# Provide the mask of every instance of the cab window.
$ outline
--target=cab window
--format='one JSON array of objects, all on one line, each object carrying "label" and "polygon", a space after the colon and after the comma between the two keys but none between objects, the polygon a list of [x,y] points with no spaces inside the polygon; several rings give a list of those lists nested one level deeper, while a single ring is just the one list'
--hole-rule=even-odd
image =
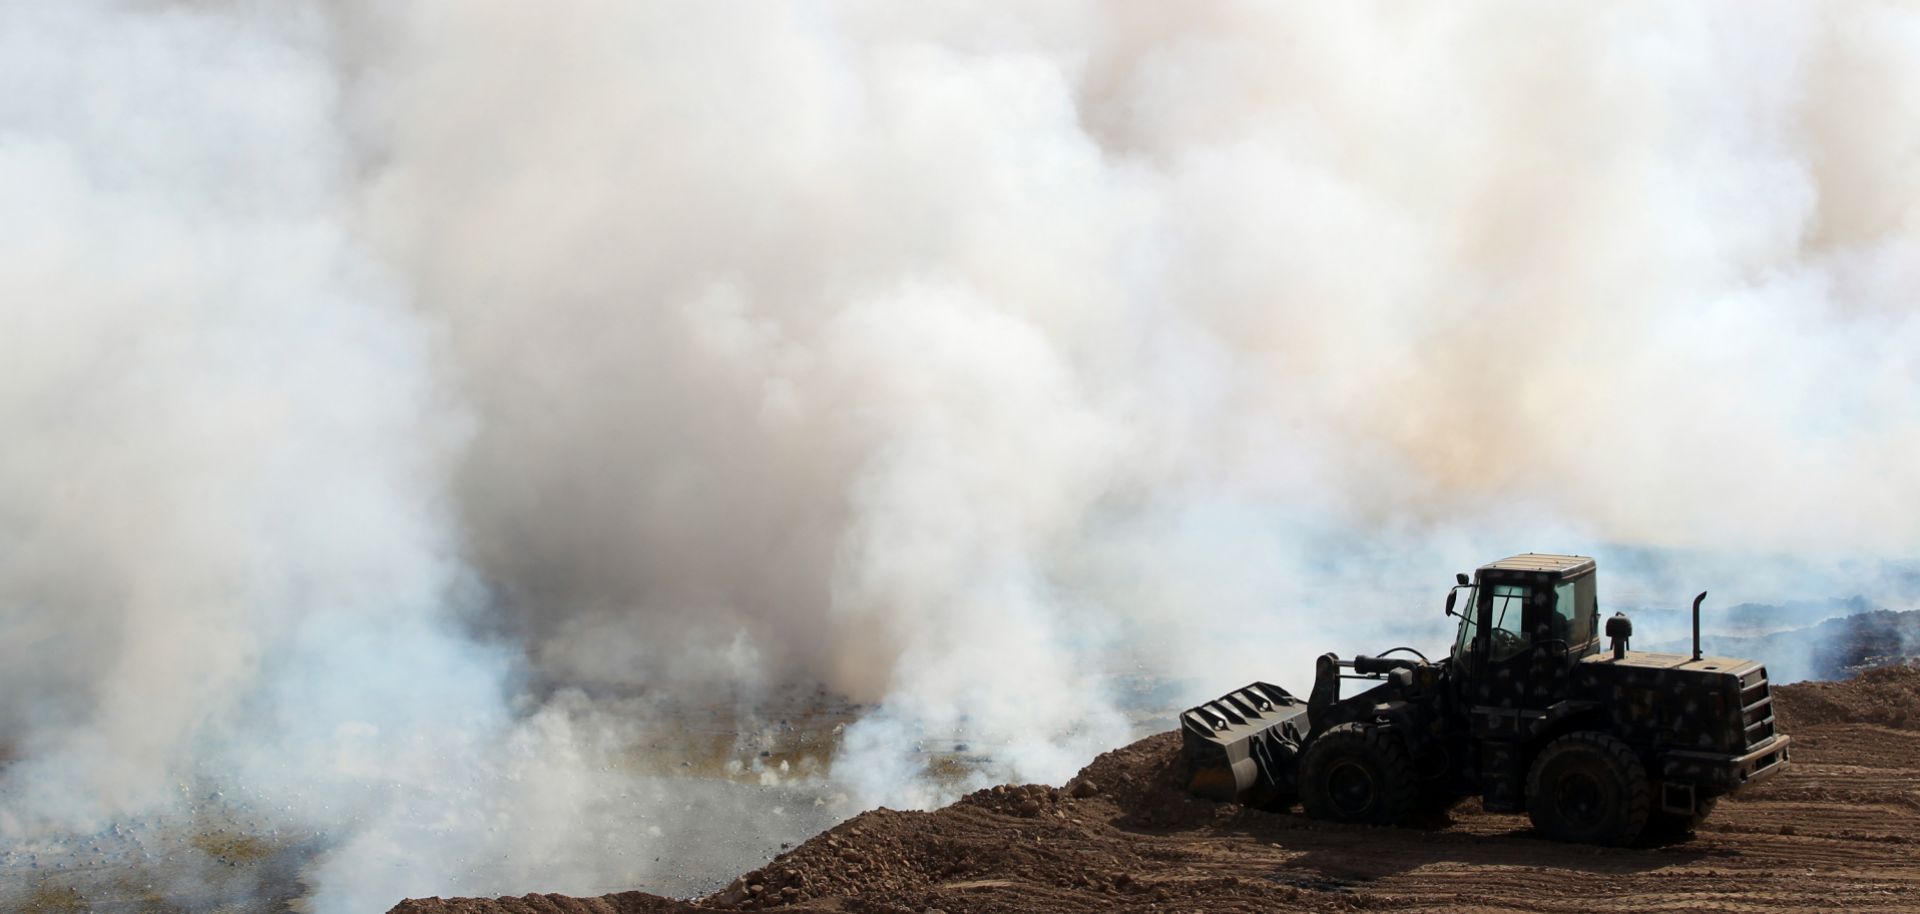
[{"label": "cab window", "polygon": [[1573,581],[1562,582],[1556,586],[1554,611],[1550,620],[1551,638],[1565,642],[1570,646],[1584,643],[1592,638],[1597,611],[1594,575],[1589,575]]},{"label": "cab window", "polygon": [[1529,646],[1523,623],[1524,609],[1528,588],[1520,585],[1495,585],[1492,590],[1489,659],[1496,662],[1512,658],[1523,652]]}]

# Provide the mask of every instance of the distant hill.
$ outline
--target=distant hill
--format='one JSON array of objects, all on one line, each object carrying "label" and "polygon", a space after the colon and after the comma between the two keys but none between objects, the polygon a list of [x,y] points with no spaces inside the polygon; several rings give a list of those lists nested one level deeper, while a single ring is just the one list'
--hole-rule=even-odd
[{"label": "distant hill", "polygon": [[[1704,633],[1744,637],[1753,637],[1813,627],[1825,621],[1868,613],[1886,608],[1859,595],[1845,599],[1799,600],[1776,603],[1741,603],[1723,607],[1709,600],[1703,614]],[[1624,611],[1634,618],[1638,629],[1644,624],[1643,634],[1658,635],[1664,644],[1675,631],[1690,632],[1691,614],[1687,602],[1682,600],[1671,603],[1652,605],[1616,601],[1606,606],[1604,612]]]},{"label": "distant hill", "polygon": [[1716,613],[1715,626],[1724,626],[1726,633],[1743,636],[1758,636],[1814,626],[1825,621],[1842,619],[1884,609],[1859,596],[1850,598],[1819,601],[1791,601],[1781,604],[1741,603]]},{"label": "distant hill", "polygon": [[[1719,633],[1703,625],[1702,648],[1707,653],[1756,659],[1768,665],[1770,679],[1777,682],[1848,679],[1862,670],[1901,660],[1920,658],[1920,610],[1899,612],[1879,609],[1828,619],[1813,625],[1761,635],[1738,635]],[[1691,634],[1684,639],[1669,639],[1646,645],[1651,650],[1686,652],[1691,650]],[[1750,610],[1741,622],[1751,622],[1767,616]],[[1783,609],[1782,617],[1796,610]]]}]

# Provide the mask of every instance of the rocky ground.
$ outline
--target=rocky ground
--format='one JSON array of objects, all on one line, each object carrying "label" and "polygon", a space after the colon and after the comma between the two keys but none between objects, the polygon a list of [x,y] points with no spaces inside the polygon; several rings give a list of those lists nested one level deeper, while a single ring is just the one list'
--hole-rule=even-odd
[{"label": "rocky ground", "polygon": [[1469,801],[1426,829],[1324,825],[1294,813],[1268,813],[1192,800],[1176,788],[1177,736],[1163,733],[1101,756],[1064,788],[1003,785],[933,812],[868,811],[842,823],[738,879],[726,891],[686,902],[633,891],[591,898],[539,895],[493,899],[412,899],[393,907],[392,914],[616,914],[756,909],[867,914],[1117,911],[1458,911],[1566,912],[1649,911],[1920,911],[1920,667],[1892,667],[1850,680],[1782,686],[1776,692],[1782,729],[1796,738],[1792,769],[1725,802],[1695,838],[1664,846],[1606,850],[1535,839],[1523,816],[1488,814]]}]

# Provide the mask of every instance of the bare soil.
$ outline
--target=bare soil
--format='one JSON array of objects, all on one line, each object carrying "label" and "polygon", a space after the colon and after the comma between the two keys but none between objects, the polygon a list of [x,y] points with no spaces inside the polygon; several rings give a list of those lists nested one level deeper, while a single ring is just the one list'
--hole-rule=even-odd
[{"label": "bare soil", "polygon": [[1063,788],[1002,785],[933,812],[869,811],[820,834],[710,897],[684,902],[634,891],[586,899],[544,894],[498,899],[413,899],[397,905],[391,914],[629,914],[777,908],[785,911],[872,914],[1123,911],[1495,911],[1528,912],[1774,911],[1920,912],[1920,667],[1895,667],[1836,683],[1804,683],[1775,689],[1781,724],[1796,739],[1789,771],[1726,800],[1694,838],[1661,846],[1604,850],[1534,838],[1524,817],[1487,813],[1470,800],[1429,828],[1376,828],[1318,823],[1296,813],[1268,813],[1192,799],[1178,789],[1178,735],[1162,733],[1102,755]]}]

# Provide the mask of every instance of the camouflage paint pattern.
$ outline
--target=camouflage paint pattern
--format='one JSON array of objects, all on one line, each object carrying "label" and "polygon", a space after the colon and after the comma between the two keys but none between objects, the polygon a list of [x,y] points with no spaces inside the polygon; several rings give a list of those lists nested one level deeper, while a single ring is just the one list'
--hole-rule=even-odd
[{"label": "camouflage paint pattern", "polygon": [[[1481,794],[1490,811],[1523,810],[1526,778],[1534,756],[1551,740],[1576,729],[1606,732],[1628,744],[1642,760],[1662,808],[1677,813],[1785,768],[1790,738],[1775,731],[1765,667],[1751,660],[1628,651],[1622,659],[1600,651],[1598,606],[1556,607],[1556,586],[1589,579],[1597,569],[1587,557],[1527,554],[1482,566],[1474,577],[1474,636],[1457,656],[1432,664],[1409,662],[1360,694],[1339,698],[1342,670],[1356,666],[1325,654],[1318,665],[1309,716],[1297,697],[1260,682],[1182,715],[1194,792],[1264,805],[1291,802],[1297,759],[1312,737],[1341,722],[1364,721],[1400,734],[1431,789]],[[1523,647],[1510,656],[1495,660],[1492,610],[1496,586],[1521,588]],[[1363,668],[1383,661],[1356,657]]]}]

